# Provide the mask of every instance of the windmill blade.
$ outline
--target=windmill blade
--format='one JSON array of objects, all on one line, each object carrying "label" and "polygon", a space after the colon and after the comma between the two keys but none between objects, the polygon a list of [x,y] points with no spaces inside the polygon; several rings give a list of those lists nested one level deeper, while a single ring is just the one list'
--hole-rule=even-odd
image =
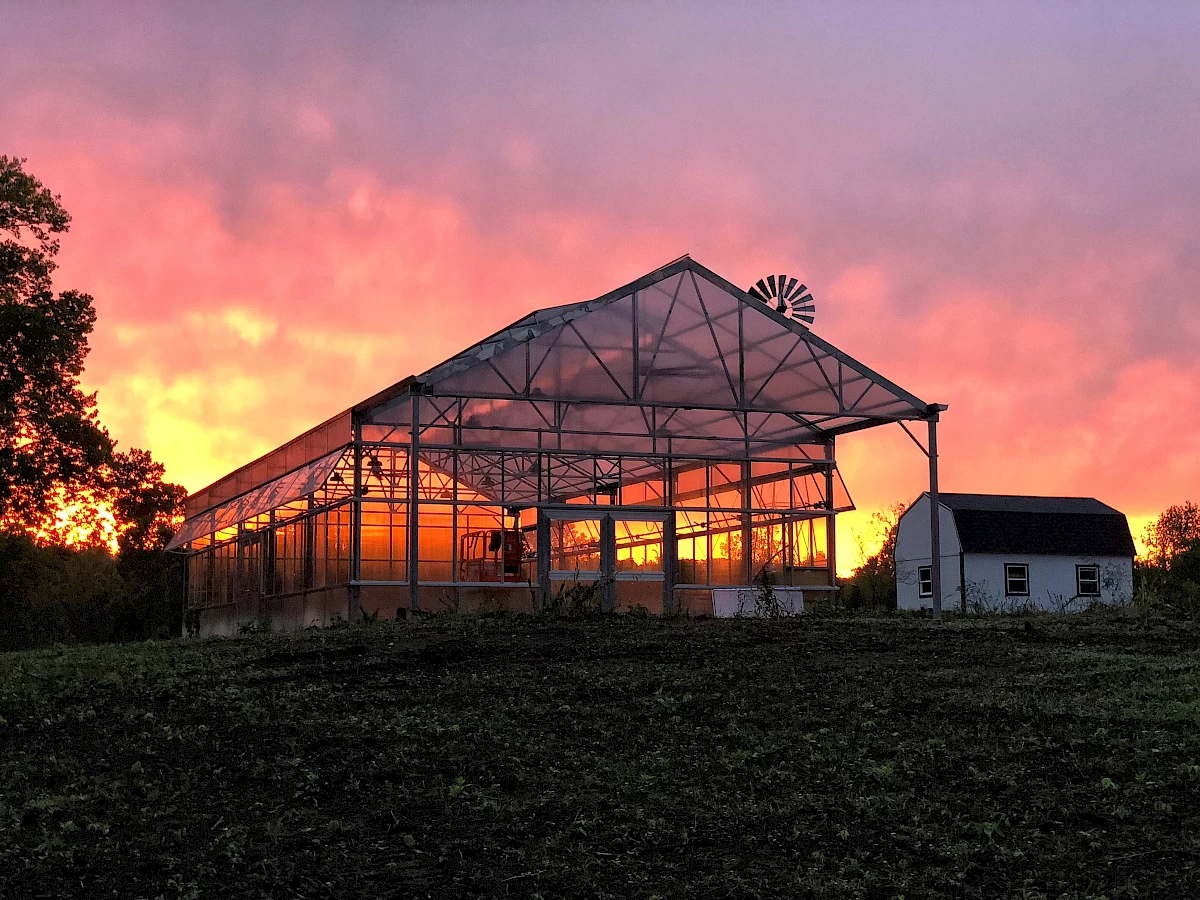
[{"label": "windmill blade", "polygon": [[759,280],[746,291],[748,295],[771,307],[779,314],[791,318],[806,327],[815,320],[815,300],[805,284],[799,283],[799,279],[783,274],[773,274]]}]

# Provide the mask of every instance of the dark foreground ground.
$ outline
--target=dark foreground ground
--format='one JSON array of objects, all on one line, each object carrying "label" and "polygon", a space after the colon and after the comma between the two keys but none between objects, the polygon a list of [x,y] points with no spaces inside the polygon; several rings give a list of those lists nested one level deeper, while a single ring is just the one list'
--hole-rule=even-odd
[{"label": "dark foreground ground", "polygon": [[0,656],[0,896],[9,897],[861,897],[1200,897],[1200,632],[1192,627],[1122,619],[1013,621],[996,624],[814,618],[780,622],[662,622],[629,618],[571,625],[516,618],[367,626],[289,636],[44,651]]}]

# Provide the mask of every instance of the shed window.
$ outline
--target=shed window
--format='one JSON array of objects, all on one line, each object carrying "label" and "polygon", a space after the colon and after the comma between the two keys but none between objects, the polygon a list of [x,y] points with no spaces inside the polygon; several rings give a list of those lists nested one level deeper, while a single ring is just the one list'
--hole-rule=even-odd
[{"label": "shed window", "polygon": [[919,593],[919,597],[932,597],[933,593],[932,574],[932,566],[922,566],[918,568]]},{"label": "shed window", "polygon": [[1029,576],[1027,564],[1005,564],[1006,596],[1029,596]]},{"label": "shed window", "polygon": [[1077,595],[1091,597],[1100,596],[1099,566],[1093,565],[1077,565]]}]

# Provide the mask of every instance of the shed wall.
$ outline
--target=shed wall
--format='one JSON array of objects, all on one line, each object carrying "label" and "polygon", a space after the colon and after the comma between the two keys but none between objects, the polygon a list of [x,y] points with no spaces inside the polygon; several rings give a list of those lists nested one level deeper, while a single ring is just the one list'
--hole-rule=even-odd
[{"label": "shed wall", "polygon": [[[898,608],[908,610],[931,609],[933,597],[919,597],[918,568],[930,565],[932,561],[929,502],[928,495],[923,495],[903,514],[898,527],[895,554],[897,597]],[[961,602],[961,583],[959,559],[960,544],[952,512],[943,506],[940,512],[941,553],[942,561],[942,607],[946,610],[958,609]]]},{"label": "shed wall", "polygon": [[[1131,602],[1133,589],[1132,558],[1097,556],[1059,556],[1024,554],[967,554],[964,559],[967,587],[967,604],[970,611],[1015,612],[1029,609],[1044,611],[1079,611],[1099,602],[1109,605],[1125,605]],[[1029,596],[1007,596],[1005,592],[1005,568],[1006,563],[1026,564],[1029,568]],[[1077,596],[1076,565],[1096,565],[1100,568],[1101,594],[1099,598]]]}]

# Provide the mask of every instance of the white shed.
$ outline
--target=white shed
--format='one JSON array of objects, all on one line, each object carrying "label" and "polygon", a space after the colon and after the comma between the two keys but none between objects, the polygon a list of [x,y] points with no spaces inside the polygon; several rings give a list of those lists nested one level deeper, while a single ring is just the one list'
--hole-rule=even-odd
[{"label": "white shed", "polygon": [[[1092,498],[940,493],[940,517],[943,608],[967,611],[1081,610],[1097,603],[1120,605],[1132,600],[1134,543],[1124,514]],[[903,513],[898,525],[895,556],[898,607],[905,610],[933,607],[929,495],[924,493]]]}]

